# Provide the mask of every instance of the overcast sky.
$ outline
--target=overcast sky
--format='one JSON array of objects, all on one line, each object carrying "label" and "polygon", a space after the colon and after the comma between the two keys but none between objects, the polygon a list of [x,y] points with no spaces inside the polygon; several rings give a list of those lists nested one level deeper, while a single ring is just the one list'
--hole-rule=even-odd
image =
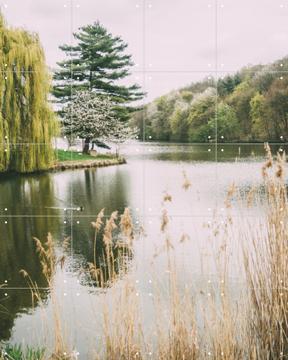
[{"label": "overcast sky", "polygon": [[[267,63],[288,55],[288,3],[283,0],[183,0],[4,0],[0,0],[2,10],[9,25],[21,27],[38,32],[45,51],[48,65],[54,68],[57,61],[62,59],[63,55],[58,48],[60,44],[71,43],[71,34],[81,26],[98,20],[114,34],[119,35],[129,44],[128,50],[132,55],[135,64],[129,82],[137,82],[144,87],[148,94],[145,102],[172,90],[203,78],[216,70],[216,58],[218,58],[218,71],[222,74],[235,71],[248,64]],[[145,65],[146,75],[142,74]]]}]

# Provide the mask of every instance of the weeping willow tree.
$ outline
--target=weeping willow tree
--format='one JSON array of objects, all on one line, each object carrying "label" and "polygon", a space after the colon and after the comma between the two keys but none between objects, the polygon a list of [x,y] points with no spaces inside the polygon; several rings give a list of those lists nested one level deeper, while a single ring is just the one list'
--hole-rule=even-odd
[{"label": "weeping willow tree", "polygon": [[7,27],[2,15],[0,14],[0,137],[0,172],[6,171],[29,172],[46,169],[49,167],[54,157],[54,152],[52,146],[52,139],[58,131],[57,122],[53,111],[48,102],[48,96],[50,88],[50,77],[46,66],[44,53],[37,35],[29,33],[21,29],[12,29]]}]

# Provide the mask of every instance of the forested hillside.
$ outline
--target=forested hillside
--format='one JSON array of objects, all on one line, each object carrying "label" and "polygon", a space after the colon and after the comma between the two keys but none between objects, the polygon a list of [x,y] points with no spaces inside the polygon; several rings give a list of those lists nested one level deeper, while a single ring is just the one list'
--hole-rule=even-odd
[{"label": "forested hillside", "polygon": [[158,98],[144,107],[141,111],[135,112],[131,120],[132,124],[139,127],[141,138],[143,138],[143,123],[145,123],[145,139],[150,139],[166,141],[198,142],[215,141],[217,136],[217,141],[283,141],[288,140],[288,57],[271,64],[246,67],[235,74],[229,75],[219,78],[208,77],[201,82],[193,83],[189,86],[169,93]]}]

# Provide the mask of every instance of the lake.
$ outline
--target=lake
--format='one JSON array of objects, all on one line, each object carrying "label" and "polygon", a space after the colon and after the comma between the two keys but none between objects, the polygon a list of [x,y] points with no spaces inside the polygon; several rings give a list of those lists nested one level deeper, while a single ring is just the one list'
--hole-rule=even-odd
[{"label": "lake", "polygon": [[[58,294],[61,300],[67,335],[73,347],[80,353],[79,358],[87,358],[87,349],[100,335],[95,330],[95,323],[100,323],[99,307],[111,293],[112,289],[103,290],[96,287],[84,273],[88,262],[93,262],[93,230],[91,223],[103,207],[107,218],[115,209],[122,213],[126,207],[130,208],[137,234],[133,247],[133,253],[129,259],[130,264],[124,271],[116,286],[120,286],[125,276],[134,276],[143,304],[143,314],[149,319],[152,315],[151,304],[156,271],[157,281],[164,282],[167,275],[165,258],[154,256],[164,243],[163,235],[160,230],[161,216],[164,206],[167,210],[169,218],[168,230],[174,246],[175,258],[183,283],[194,281],[196,292],[215,280],[216,272],[213,256],[214,241],[211,232],[216,223],[225,226],[228,215],[234,221],[236,230],[242,226],[243,219],[249,218],[254,222],[261,218],[265,204],[261,198],[261,169],[265,155],[263,144],[250,145],[210,144],[192,144],[154,143],[135,143],[123,146],[121,151],[127,160],[127,164],[96,169],[78,170],[20,176],[4,176],[0,180],[0,283],[5,285],[0,291],[0,340],[28,344],[41,344],[44,339],[49,342],[52,337],[50,298],[35,249],[34,236],[44,241],[49,231],[52,235],[60,255],[62,250],[61,245],[66,237],[70,237],[70,245],[66,252],[67,260],[63,270],[56,273],[55,278]],[[27,281],[18,273],[24,268],[40,288],[45,308],[33,305]],[[237,262],[240,243],[231,241],[231,263],[230,281],[237,285],[243,281]],[[253,188],[257,191],[257,203],[249,207],[241,198]],[[224,205],[228,190],[234,182],[237,187],[237,198],[233,198],[231,208]],[[282,144],[272,146],[273,153],[288,149]],[[191,185],[186,191],[183,187],[185,175]],[[164,194],[171,195],[172,201],[163,203]],[[181,240],[184,234],[188,240],[183,244]]]}]

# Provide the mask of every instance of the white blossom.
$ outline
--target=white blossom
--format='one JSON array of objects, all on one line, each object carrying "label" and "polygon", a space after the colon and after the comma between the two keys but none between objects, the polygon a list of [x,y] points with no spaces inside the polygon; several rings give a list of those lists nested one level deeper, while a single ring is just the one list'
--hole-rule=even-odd
[{"label": "white blossom", "polygon": [[75,97],[68,105],[65,110],[64,125],[64,135],[71,137],[77,137],[84,139],[91,139],[103,137],[110,134],[118,120],[115,117],[113,111],[113,103],[109,97],[101,96],[93,92],[86,91],[76,92]]},{"label": "white blossom", "polygon": [[105,141],[109,141],[117,144],[122,143],[129,139],[136,137],[137,130],[129,128],[126,123],[121,122],[115,115],[114,109],[115,105],[110,97],[97,94],[97,93],[89,91],[82,91],[76,93],[74,98],[65,109],[64,123],[63,132],[68,138],[72,139],[77,137],[91,141],[96,139]]}]

